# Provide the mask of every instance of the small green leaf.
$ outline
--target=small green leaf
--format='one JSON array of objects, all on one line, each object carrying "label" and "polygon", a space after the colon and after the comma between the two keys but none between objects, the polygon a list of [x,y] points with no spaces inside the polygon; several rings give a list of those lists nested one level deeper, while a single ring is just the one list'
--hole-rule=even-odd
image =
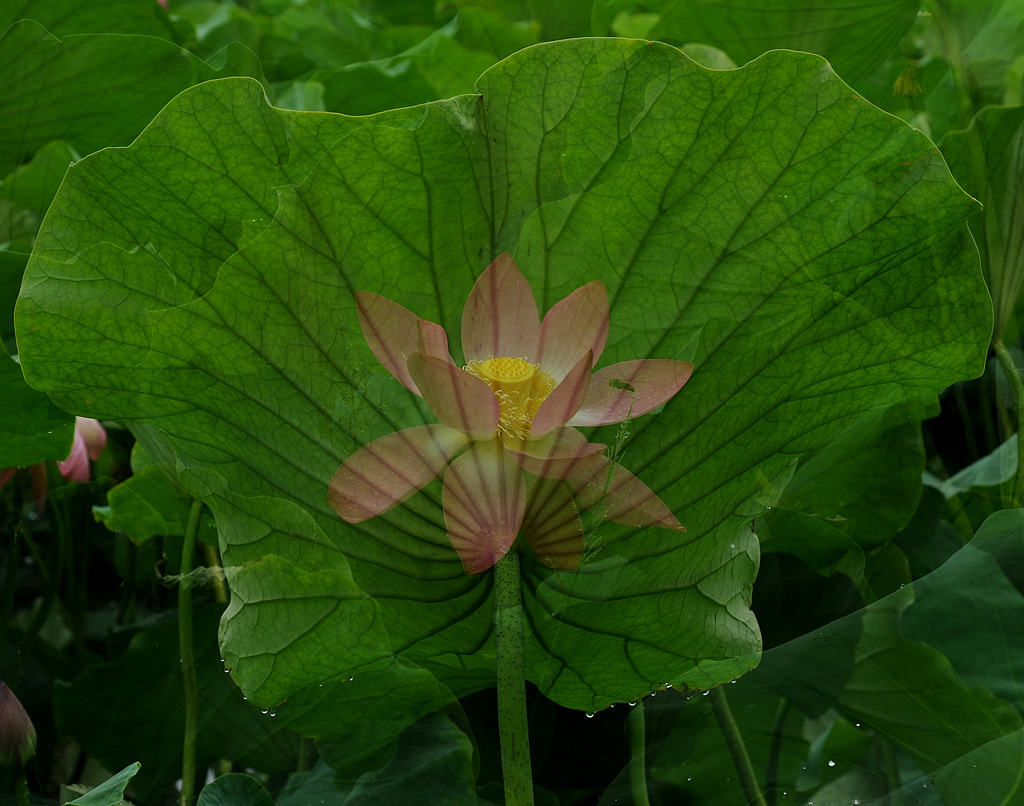
[{"label": "small green leaf", "polygon": [[64,806],[118,806],[124,798],[124,792],[129,783],[139,771],[141,766],[137,761],[129,765],[106,781],[85,794],[78,797],[71,801],[65,802]]},{"label": "small green leaf", "polygon": [[[107,494],[108,507],[93,507],[94,517],[112,531],[123,531],[136,545],[154,536],[183,536],[192,499],[182,496],[169,482],[165,474],[158,466],[151,465],[137,470],[132,477],[109,490]],[[201,524],[200,539],[215,544],[216,538],[210,523],[205,519]]]},{"label": "small green leaf", "polygon": [[274,800],[263,786],[253,778],[248,775],[237,773],[231,773],[217,778],[203,788],[198,799],[198,806],[274,806]]}]

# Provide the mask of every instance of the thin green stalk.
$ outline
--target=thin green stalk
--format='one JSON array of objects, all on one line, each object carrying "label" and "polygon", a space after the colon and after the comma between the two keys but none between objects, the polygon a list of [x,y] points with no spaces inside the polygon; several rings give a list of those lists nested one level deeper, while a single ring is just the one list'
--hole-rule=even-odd
[{"label": "thin green stalk", "polygon": [[741,734],[731,712],[723,687],[719,686],[711,691],[712,706],[746,795],[747,803],[753,806],[767,806],[760,788]]},{"label": "thin green stalk", "polygon": [[506,806],[533,806],[534,802],[526,702],[524,649],[520,564],[518,552],[510,551],[494,566],[494,609],[498,719]]},{"label": "thin green stalk", "polygon": [[181,806],[192,806],[196,776],[196,751],[198,728],[198,690],[196,678],[193,636],[192,590],[188,576],[192,570],[201,512],[203,504],[198,500],[194,500],[190,509],[183,542],[178,598],[178,607],[180,656],[184,687],[185,721],[183,748]]},{"label": "thin green stalk", "polygon": [[996,356],[1007,377],[1013,399],[1017,417],[1017,438],[1018,460],[1012,498],[1008,505],[1014,507],[1024,506],[1024,473],[1021,468],[1024,457],[1024,383],[1010,353],[1002,342],[997,339],[993,344]]},{"label": "thin green stalk", "polygon": [[767,765],[765,785],[766,801],[768,806],[776,806],[778,783],[778,767],[783,735],[790,710],[790,703],[788,699],[782,699],[777,712],[772,735],[772,742]]},{"label": "thin green stalk", "polygon": [[628,720],[629,734],[629,741],[631,748],[631,758],[629,763],[630,785],[634,806],[649,806],[649,800],[646,777],[646,756],[645,752],[646,736],[644,702],[641,698],[637,703]]}]

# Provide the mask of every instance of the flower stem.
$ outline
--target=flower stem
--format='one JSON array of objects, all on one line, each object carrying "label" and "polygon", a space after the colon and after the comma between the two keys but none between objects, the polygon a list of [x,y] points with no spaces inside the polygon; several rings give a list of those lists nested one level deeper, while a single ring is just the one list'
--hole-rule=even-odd
[{"label": "flower stem", "polygon": [[23,765],[19,763],[16,764],[15,777],[16,801],[18,806],[30,806],[30,794],[28,786],[27,777]]},{"label": "flower stem", "polygon": [[648,794],[646,778],[646,757],[645,753],[646,735],[644,704],[644,699],[639,699],[628,720],[631,757],[629,764],[630,787],[634,806],[649,806],[650,802]]},{"label": "flower stem", "polygon": [[1012,498],[1010,502],[1004,502],[1004,506],[1017,507],[1024,505],[1024,474],[1021,467],[1024,456],[1024,383],[1011,355],[1001,340],[996,339],[993,344],[995,354],[1007,377],[1017,415],[1017,437],[1018,459]]},{"label": "flower stem", "polygon": [[710,691],[713,709],[743,786],[748,804],[752,806],[767,806],[764,797],[760,789],[748,754],[740,732],[731,712],[723,687],[720,686]]},{"label": "flower stem", "polygon": [[525,673],[520,564],[518,552],[510,551],[494,566],[494,609],[498,719],[506,806],[533,806],[534,802],[525,690]]},{"label": "flower stem", "polygon": [[198,500],[193,500],[190,510],[183,540],[178,598],[179,648],[184,687],[185,720],[183,746],[181,806],[190,806],[193,800],[196,775],[196,751],[198,727],[198,690],[196,677],[193,638],[192,588],[188,575],[192,572],[195,548],[203,503]]}]

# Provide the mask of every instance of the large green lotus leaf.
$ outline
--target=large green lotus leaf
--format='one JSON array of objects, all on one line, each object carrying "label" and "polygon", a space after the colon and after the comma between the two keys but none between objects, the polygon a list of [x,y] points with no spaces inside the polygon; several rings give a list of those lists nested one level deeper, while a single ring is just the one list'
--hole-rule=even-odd
[{"label": "large green lotus leaf", "polygon": [[148,2],[137,0],[108,0],[102,3],[96,3],[89,0],[10,0],[0,7],[0,31],[21,20],[29,19],[39,23],[56,36],[61,37],[71,34],[101,33],[134,34],[170,38],[170,29],[166,13],[155,0]]},{"label": "large green lotus leaf", "polygon": [[942,149],[954,175],[965,189],[984,203],[985,209],[971,218],[970,225],[980,249],[995,307],[995,338],[1002,338],[1012,316],[1024,282],[1024,163],[1024,106],[986,108],[976,115],[969,130],[949,133],[942,141]]},{"label": "large green lotus leaf", "polygon": [[[642,4],[645,11],[661,15],[647,33],[650,38],[681,44],[700,42],[723,50],[739,65],[774,49],[788,49],[812,52],[826,57],[840,76],[854,84],[868,75],[888,57],[911,27],[920,7],[919,0],[884,0],[872,3],[836,3],[831,0],[658,0]],[[636,3],[623,3],[623,7],[633,7]]]},{"label": "large green lotus leaf", "polygon": [[[689,532],[601,527],[595,557],[574,574],[554,573],[529,553],[523,555],[528,676],[558,702],[586,710],[635,697],[666,681],[705,689],[742,673],[758,662],[759,633],[748,606],[759,557],[750,522],[800,455],[824,444],[869,410],[919,398],[981,371],[992,317],[965,220],[975,210],[926,138],[860,100],[815,55],[775,53],[730,73],[703,70],[670,46],[620,40],[578,40],[533,47],[495,66],[478,81],[478,94],[363,118],[273,110],[254,81],[212,81],[179,95],[131,147],[94,154],[70,170],[37,242],[18,309],[19,342],[29,379],[60,404],[151,427],[174,450],[185,486],[217,513],[234,599],[222,628],[222,648],[245,691],[264,700],[382,657],[379,643],[414,662],[468,676],[493,674],[491,573],[466,577],[444,533],[438,482],[386,515],[357,526],[344,525],[324,502],[331,473],[362,443],[431,416],[376,363],[359,332],[352,291],[378,291],[449,329],[456,357],[459,315],[473,281],[496,254],[512,250],[545,309],[588,280],[604,280],[612,303],[610,339],[602,364],[645,356],[694,358],[695,378],[660,412],[630,425],[623,462],[662,495]],[[336,592],[330,629],[315,620],[346,572],[373,600]]]},{"label": "large green lotus leaf", "polygon": [[241,46],[229,47],[216,68],[163,39],[137,35],[88,34],[67,36],[59,40],[34,21],[27,20],[13,24],[0,38],[0,71],[5,76],[6,88],[0,99],[0,175],[5,175],[51,140],[64,140],[81,155],[107,146],[128,144],[172,97],[187,87],[212,78],[229,75],[261,76],[260,66],[251,52]]}]

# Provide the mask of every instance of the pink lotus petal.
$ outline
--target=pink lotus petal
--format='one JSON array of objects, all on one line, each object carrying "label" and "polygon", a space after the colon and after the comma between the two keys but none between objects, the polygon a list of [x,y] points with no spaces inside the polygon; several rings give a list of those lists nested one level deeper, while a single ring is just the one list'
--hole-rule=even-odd
[{"label": "pink lotus petal", "polygon": [[595,426],[621,422],[628,417],[633,418],[643,415],[666,401],[678,392],[691,376],[694,368],[693,363],[666,359],[641,359],[612,365],[598,371],[591,376],[590,386],[582,406],[568,424],[576,426]]},{"label": "pink lotus petal", "polygon": [[328,503],[343,519],[351,523],[358,523],[381,514],[407,499],[433,479],[440,476],[450,458],[469,441],[468,437],[441,424],[431,424],[411,428],[384,436],[364,446],[347,459],[335,473],[330,483]]},{"label": "pink lotus petal", "polygon": [[467,362],[492,357],[529,358],[535,346],[539,328],[539,318],[535,299],[528,283],[508,254],[502,254],[478,278],[467,300],[463,314],[461,331],[463,352]]},{"label": "pink lotus petal", "polygon": [[428,356],[445,360],[450,364],[454,364],[449,351],[449,346],[446,331],[439,325],[422,319],[418,321],[417,350]]},{"label": "pink lotus petal", "polygon": [[98,420],[90,418],[76,417],[76,432],[83,435],[89,457],[93,462],[98,459],[105,447],[107,439],[107,433]]},{"label": "pink lotus petal", "polygon": [[562,428],[539,440],[524,440],[521,451],[505,447],[513,461],[525,470],[536,476],[564,479],[582,471],[592,464],[607,447],[602,444],[589,442],[580,432],[570,428]]},{"label": "pink lotus petal", "polygon": [[418,350],[419,318],[406,308],[384,297],[369,292],[355,291],[359,322],[365,339],[372,352],[393,377],[418,396],[419,390],[409,374],[407,366],[408,356]]},{"label": "pink lotus petal", "polygon": [[452,462],[444,476],[442,499],[447,531],[467,573],[478,573],[492,567],[511,547],[523,521],[526,497],[524,476],[517,466],[508,459],[500,440],[496,438],[483,442],[478,442]]},{"label": "pink lotus petal", "polygon": [[582,472],[568,481],[577,491],[577,497],[581,508],[595,510],[602,514],[603,519],[636,527],[654,526],[685,532],[684,528],[658,495],[643,482],[619,464],[614,465],[603,455]]},{"label": "pink lotus petal", "polygon": [[562,381],[581,355],[591,349],[594,363],[598,361],[606,344],[609,324],[609,312],[607,292],[603,282],[594,281],[578,289],[552,307],[545,316],[539,330],[534,360],[558,382]]},{"label": "pink lotus petal", "polygon": [[495,436],[500,414],[500,405],[493,391],[485,382],[443,359],[425,355],[417,351],[410,356],[408,362],[409,372],[424,399],[441,422],[450,427],[463,433],[476,440],[487,440]]},{"label": "pink lotus petal", "polygon": [[522,531],[534,552],[545,565],[561,570],[569,571],[577,569],[584,547],[584,535],[580,519],[574,507],[569,485],[558,479],[527,477],[529,495]]},{"label": "pink lotus petal", "polygon": [[81,431],[76,428],[70,453],[67,459],[58,462],[58,468],[62,476],[69,481],[86,482],[90,479],[88,449],[85,438]]},{"label": "pink lotus petal", "polygon": [[541,404],[533,419],[531,429],[531,438],[541,437],[555,429],[564,425],[578,412],[589,390],[589,382],[593,365],[593,355],[588,349]]}]

